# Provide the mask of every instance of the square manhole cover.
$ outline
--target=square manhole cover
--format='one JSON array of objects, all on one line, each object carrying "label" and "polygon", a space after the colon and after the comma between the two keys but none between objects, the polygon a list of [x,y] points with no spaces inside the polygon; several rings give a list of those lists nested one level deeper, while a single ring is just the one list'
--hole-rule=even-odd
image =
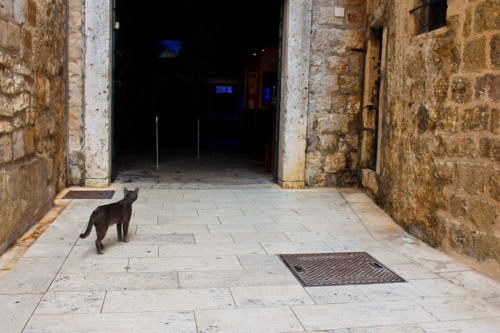
[{"label": "square manhole cover", "polygon": [[285,254],[279,255],[292,272],[304,286],[326,286],[339,285],[362,284],[405,282],[405,280],[400,277],[365,252],[345,252],[341,253],[327,253],[305,254]]},{"label": "square manhole cover", "polygon": [[109,191],[70,191],[62,198],[65,199],[111,199],[113,196],[115,191],[111,190]]}]

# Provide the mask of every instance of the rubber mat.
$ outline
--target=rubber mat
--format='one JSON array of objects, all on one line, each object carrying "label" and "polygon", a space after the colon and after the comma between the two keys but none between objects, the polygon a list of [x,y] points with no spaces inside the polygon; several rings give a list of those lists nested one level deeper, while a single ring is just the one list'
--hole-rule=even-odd
[{"label": "rubber mat", "polygon": [[62,198],[65,199],[111,199],[116,191],[70,191]]}]

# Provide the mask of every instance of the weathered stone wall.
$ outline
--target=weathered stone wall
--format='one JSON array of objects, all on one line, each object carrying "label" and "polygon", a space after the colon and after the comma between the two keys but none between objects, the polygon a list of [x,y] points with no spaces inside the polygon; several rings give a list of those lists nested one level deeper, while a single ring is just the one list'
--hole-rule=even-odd
[{"label": "weathered stone wall", "polygon": [[65,187],[65,127],[64,44],[64,2],[60,0],[0,0],[0,217],[0,254],[5,249],[41,217],[51,206],[56,193]]},{"label": "weathered stone wall", "polygon": [[364,34],[365,24],[365,0],[313,0],[310,77],[306,161],[306,184],[313,186],[345,186],[357,184],[359,127],[361,118],[360,113],[362,87]]},{"label": "weathered stone wall", "polygon": [[386,71],[382,74],[385,85],[385,108],[381,110],[382,124],[381,166],[378,173],[378,199],[395,220],[413,235],[436,247],[457,255],[478,269],[496,278],[500,278],[500,84],[500,0],[480,0],[474,1],[448,0],[447,26],[427,33],[417,35],[415,23],[409,11],[420,2],[412,0],[396,1],[370,0],[368,18],[383,11],[388,36],[387,41]]}]

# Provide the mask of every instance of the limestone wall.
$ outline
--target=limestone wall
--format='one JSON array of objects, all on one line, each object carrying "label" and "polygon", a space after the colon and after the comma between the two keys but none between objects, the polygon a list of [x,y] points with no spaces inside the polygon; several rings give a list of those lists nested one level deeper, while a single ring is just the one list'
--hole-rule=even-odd
[{"label": "limestone wall", "polygon": [[386,67],[382,80],[385,84],[384,107],[381,111],[381,147],[379,168],[377,172],[378,186],[371,187],[382,206],[410,233],[432,245],[460,257],[478,269],[496,278],[500,277],[500,28],[500,0],[478,0],[474,1],[448,0],[447,26],[427,33],[416,34],[416,25],[409,11],[420,3],[414,0],[398,1],[371,0],[369,4],[368,20],[381,20],[387,32]]},{"label": "limestone wall", "polygon": [[55,194],[65,187],[65,134],[66,120],[65,116],[64,55],[65,36],[64,27],[65,12],[62,0],[0,0],[0,217],[0,254],[5,249],[50,209]]},{"label": "limestone wall", "polygon": [[309,99],[305,179],[308,186],[348,186],[357,184],[359,127],[361,119],[360,115],[362,88],[364,34],[365,26],[365,0],[313,0],[311,43],[311,58],[309,88]]},{"label": "limestone wall", "polygon": [[68,37],[69,41],[68,50],[68,87],[69,91],[68,98],[68,142],[69,168],[68,181],[70,185],[84,185],[85,172],[84,127],[84,94],[83,92],[85,63],[84,58],[85,45],[83,35],[84,35],[85,7],[83,0],[67,0],[69,8],[68,15]]}]

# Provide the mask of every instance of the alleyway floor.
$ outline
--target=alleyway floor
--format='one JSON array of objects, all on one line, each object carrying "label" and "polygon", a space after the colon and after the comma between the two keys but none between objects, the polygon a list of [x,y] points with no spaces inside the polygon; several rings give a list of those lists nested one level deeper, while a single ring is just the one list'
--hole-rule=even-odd
[{"label": "alleyway floor", "polygon": [[[120,200],[124,183],[116,182],[111,187],[117,190],[112,200],[57,199],[59,203],[67,206],[13,267],[0,273],[0,311],[2,332],[244,332],[334,332],[338,333],[393,332],[500,332],[500,284],[472,270],[410,236],[358,189],[324,189],[284,190],[269,181],[252,185],[186,183],[181,186],[160,186],[153,180],[136,180],[125,183],[130,189],[140,188],[139,199],[134,204],[128,243],[117,243],[116,228],[111,227],[104,241],[105,255],[97,255],[94,244],[95,231],[86,239],[79,239],[91,213],[98,205]],[[407,281],[398,283],[317,287],[303,287],[280,260],[277,254],[343,252],[365,251]]]}]

